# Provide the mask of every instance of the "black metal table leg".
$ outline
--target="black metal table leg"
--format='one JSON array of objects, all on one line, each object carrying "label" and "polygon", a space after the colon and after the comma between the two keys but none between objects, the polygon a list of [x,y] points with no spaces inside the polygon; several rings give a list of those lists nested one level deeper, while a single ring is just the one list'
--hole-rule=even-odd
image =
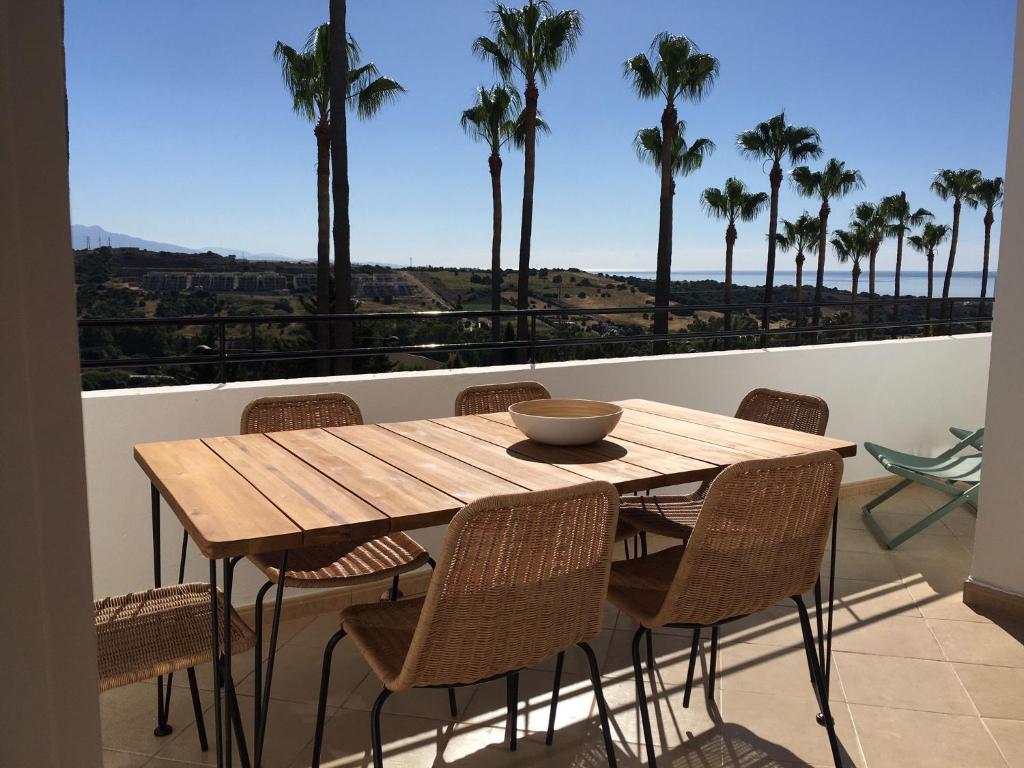
[{"label": "black metal table leg", "polygon": [[[270,642],[265,678],[262,689],[262,703],[260,707],[260,721],[259,726],[254,736],[254,745],[253,768],[259,768],[262,764],[262,758],[264,742],[267,725],[273,672],[276,652],[285,578],[287,567],[288,552],[286,549],[282,554],[276,590],[274,612],[272,620]],[[257,659],[256,664],[262,664],[261,660]]]},{"label": "black metal table leg", "polygon": [[[154,587],[158,589],[161,585],[161,548],[160,515],[160,494],[155,485],[151,484],[151,505],[154,581]],[[174,730],[168,723],[172,679],[174,675],[168,675],[166,681],[162,675],[157,677],[157,724],[154,730],[154,736],[163,737],[168,735]]]},{"label": "black metal table leg", "polygon": [[[224,679],[223,691],[227,716],[224,719],[224,762],[225,768],[231,768],[233,761],[233,749],[232,738],[233,718],[231,717],[229,689],[232,678],[231,624],[232,604],[233,570],[235,561],[227,557],[223,561],[224,593],[223,630],[222,634]],[[217,690],[217,696],[222,695],[221,690]]]},{"label": "black metal table leg", "polygon": [[220,660],[217,584],[217,561],[212,558],[209,562],[209,573],[211,608],[211,641],[214,677],[214,739],[216,764],[217,768],[223,768],[221,692],[223,691]]}]

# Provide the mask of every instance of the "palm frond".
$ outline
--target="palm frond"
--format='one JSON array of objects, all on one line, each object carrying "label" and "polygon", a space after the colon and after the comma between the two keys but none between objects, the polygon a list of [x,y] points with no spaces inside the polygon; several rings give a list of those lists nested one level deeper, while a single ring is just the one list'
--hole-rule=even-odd
[{"label": "palm frond", "polygon": [[349,104],[354,107],[356,113],[360,118],[367,119],[376,114],[383,106],[395,102],[401,94],[406,93],[405,88],[396,81],[386,77],[378,77],[368,83],[357,92],[349,94]]},{"label": "palm frond", "polygon": [[639,53],[625,61],[623,68],[624,77],[629,81],[635,92],[641,99],[652,99],[663,96],[661,77],[645,54]]}]

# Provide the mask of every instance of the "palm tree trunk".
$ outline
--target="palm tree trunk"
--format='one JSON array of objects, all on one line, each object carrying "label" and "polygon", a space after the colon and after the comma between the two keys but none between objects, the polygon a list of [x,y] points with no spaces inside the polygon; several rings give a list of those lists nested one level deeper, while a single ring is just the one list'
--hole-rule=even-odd
[{"label": "palm tree trunk", "polygon": [[902,226],[897,235],[897,246],[895,272],[894,295],[894,300],[892,314],[892,318],[895,323],[898,320],[899,312],[899,301],[901,293],[901,275],[904,237],[904,232]]},{"label": "palm tree trunk", "polygon": [[[325,315],[330,313],[330,172],[330,138],[328,121],[326,115],[321,117],[314,130],[317,146],[317,200],[318,222],[316,308],[317,314]],[[317,322],[316,327],[317,349],[326,350],[330,347],[330,325],[326,322]],[[317,371],[320,376],[328,375],[330,371],[330,362],[326,357],[317,360]]]},{"label": "palm tree trunk", "polygon": [[775,160],[770,173],[770,187],[771,191],[770,204],[770,213],[768,239],[768,248],[765,286],[764,293],[764,302],[769,305],[772,301],[775,265],[777,229],[778,223],[779,192],[783,175],[780,163]]},{"label": "palm tree trunk", "polygon": [[[501,287],[502,283],[501,254],[502,215],[501,180],[502,161],[499,155],[495,153],[490,155],[488,163],[492,190],[492,236],[491,259],[491,309],[496,312],[501,309]],[[491,318],[491,338],[493,343],[497,344],[501,339],[501,318],[494,314]],[[502,359],[502,350],[495,348],[494,353],[494,364],[500,364]]]},{"label": "palm tree trunk", "polygon": [[[859,311],[856,305],[858,298],[858,292],[859,280],[861,273],[861,269],[859,264],[855,263],[852,269],[852,298],[853,306],[851,306],[851,323],[856,325],[859,321]],[[856,330],[852,331],[852,337],[856,340]]]},{"label": "palm tree trunk", "polygon": [[[520,245],[517,288],[517,309],[527,309],[529,305],[529,276],[531,249],[535,172],[536,126],[537,108],[539,93],[536,83],[532,79],[526,83],[525,96],[525,115],[524,174]],[[517,327],[517,340],[527,340],[529,324],[526,315],[518,316]],[[522,348],[517,356],[520,362],[526,362],[528,352],[526,348]]]},{"label": "palm tree trunk", "polygon": [[795,261],[796,263],[796,275],[795,298],[798,305],[796,310],[797,316],[796,326],[801,327],[803,318],[802,316],[803,308],[799,305],[802,301],[803,266],[805,261],[805,257],[802,250],[798,250]]},{"label": "palm tree trunk", "polygon": [[[724,302],[727,306],[732,304],[732,282],[734,245],[737,237],[736,228],[731,221],[727,228],[725,237],[726,247],[725,263]],[[724,327],[726,331],[731,331],[732,327],[732,313],[730,309],[726,309]],[[730,339],[726,339],[726,345],[727,347]]]},{"label": "palm tree trunk", "polygon": [[[944,279],[943,286],[941,311],[944,317],[950,316],[950,308],[948,300],[950,291],[958,240],[961,206],[961,200],[955,199],[953,209],[953,218],[951,238],[949,254]],[[947,332],[951,329],[947,328]]]},{"label": "palm tree trunk", "polygon": [[[926,312],[926,321],[930,321],[932,317],[933,282],[934,264],[934,249],[929,249],[927,256],[927,300],[925,306]],[[932,330],[931,326],[928,326],[926,333],[931,336]]]},{"label": "palm tree trunk", "polygon": [[[331,141],[332,187],[334,206],[334,227],[333,232],[335,259],[334,267],[335,283],[334,313],[351,312],[351,234],[349,213],[350,197],[348,168],[346,104],[348,73],[346,14],[346,0],[330,0],[330,81],[332,85],[330,93],[331,113],[330,129]],[[345,349],[352,348],[352,325],[350,321],[342,321],[335,324],[335,347]],[[352,358],[342,358],[335,361],[334,372],[340,374],[352,373]]]},{"label": "palm tree trunk", "polygon": [[[669,101],[663,111],[661,122],[662,142],[660,163],[661,179],[659,209],[659,228],[657,252],[655,295],[655,307],[666,307],[670,304],[673,227],[673,206],[674,188],[671,163],[672,157],[672,140],[678,129],[678,115],[673,103]],[[668,311],[654,312],[653,330],[655,335],[668,334]],[[653,350],[655,354],[663,354],[668,350],[667,342],[655,341]]]},{"label": "palm tree trunk", "polygon": [[819,326],[821,319],[821,304],[823,296],[823,285],[826,260],[828,221],[830,210],[828,199],[824,197],[819,212],[819,230],[818,259],[816,275],[816,284],[814,297],[813,326]]},{"label": "palm tree trunk", "polygon": [[[869,323],[874,323],[875,319],[875,306],[874,301],[876,289],[876,264],[879,247],[879,243],[876,242],[871,245],[869,256],[869,303],[868,311],[869,315]],[[868,331],[868,338],[874,338],[874,330]]]},{"label": "palm tree trunk", "polygon": [[980,296],[984,300],[987,296],[987,289],[990,261],[991,228],[994,222],[994,216],[992,208],[988,207],[984,219],[984,236],[983,259],[982,282]]}]

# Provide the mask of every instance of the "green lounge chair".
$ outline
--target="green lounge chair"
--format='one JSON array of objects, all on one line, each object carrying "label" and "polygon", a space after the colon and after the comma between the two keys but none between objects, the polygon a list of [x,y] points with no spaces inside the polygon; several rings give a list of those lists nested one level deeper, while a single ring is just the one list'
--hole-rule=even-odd
[{"label": "green lounge chair", "polygon": [[[934,458],[917,456],[865,442],[865,448],[888,471],[905,479],[864,505],[863,512],[868,526],[879,541],[891,550],[931,525],[962,504],[967,504],[976,508],[980,485],[982,457],[980,453],[962,454],[966,448],[981,450],[984,437],[984,428],[972,432],[951,428],[953,434],[961,438],[956,445]],[[952,496],[948,502],[899,534],[889,539],[872,515],[875,507],[916,482]]]}]

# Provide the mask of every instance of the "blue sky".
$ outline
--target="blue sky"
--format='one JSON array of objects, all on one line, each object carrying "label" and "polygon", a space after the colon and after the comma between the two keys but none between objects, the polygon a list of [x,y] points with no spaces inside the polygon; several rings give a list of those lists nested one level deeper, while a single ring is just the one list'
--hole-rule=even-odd
[{"label": "blue sky", "polygon": [[[952,209],[927,189],[938,167],[977,167],[990,176],[1004,173],[1014,24],[1013,0],[789,0],[651,1],[565,0],[584,14],[584,33],[576,54],[541,93],[540,106],[553,130],[538,147],[533,264],[633,270],[653,269],[657,234],[658,180],[652,168],[638,164],[630,144],[636,129],[657,124],[662,105],[636,99],[621,75],[622,62],[663,30],[687,35],[722,62],[720,79],[703,103],[679,105],[690,136],[714,139],[719,148],[701,170],[679,182],[675,208],[674,270],[718,268],[723,258],[723,225],[704,216],[696,202],[701,190],[735,174],[754,188],[767,190],[766,170],[736,152],[735,134],[785,108],[791,121],[818,128],[827,153],[862,171],[868,186],[853,197],[833,203],[833,225],[845,223],[853,203],[900,191],[947,223]],[[327,1],[221,0],[212,3],[66,0],[66,23],[73,222],[187,246],[223,245],[298,258],[315,258],[315,152],[311,126],[294,114],[271,53],[277,39],[298,46],[327,13]],[[408,94],[367,123],[349,121],[354,260],[480,266],[490,261],[490,197],[485,146],[471,142],[457,124],[477,85],[494,82],[493,72],[469,51],[473,38],[488,31],[490,3],[478,0],[423,3],[406,0],[349,0],[349,27],[370,60],[406,86]],[[512,151],[505,159],[504,265],[514,266],[518,250],[522,155]],[[736,268],[762,269],[767,216],[740,229]],[[965,211],[958,266],[979,268],[982,239],[981,212]],[[818,204],[795,195],[785,182],[779,210],[789,219]],[[892,268],[894,245],[884,246],[879,268]],[[923,259],[912,254],[905,268],[923,268]]]}]

